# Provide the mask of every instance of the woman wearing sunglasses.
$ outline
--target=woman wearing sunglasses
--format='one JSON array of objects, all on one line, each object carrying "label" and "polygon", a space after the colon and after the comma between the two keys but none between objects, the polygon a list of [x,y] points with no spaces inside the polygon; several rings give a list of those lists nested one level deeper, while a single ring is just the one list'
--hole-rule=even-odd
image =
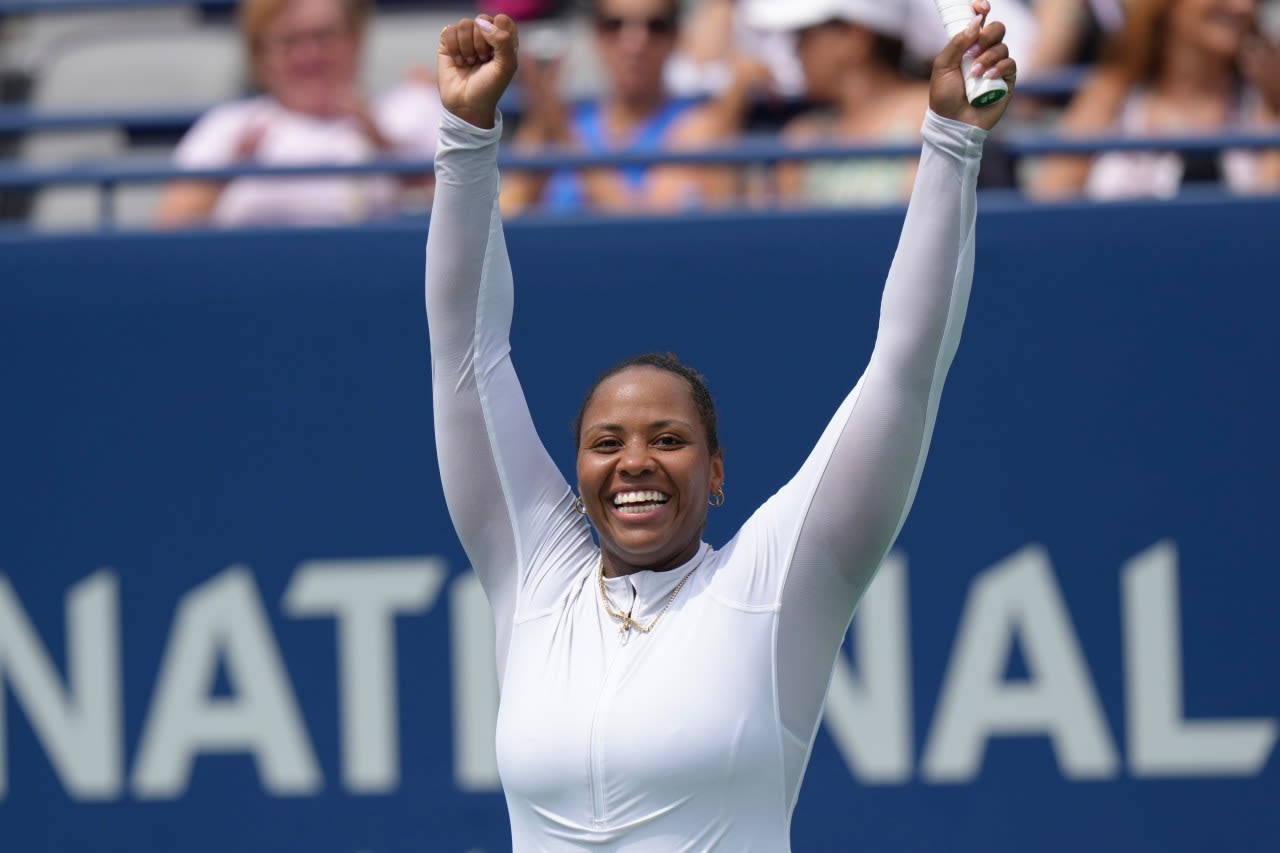
[{"label": "woman wearing sunglasses", "polygon": [[[512,142],[517,152],[528,152],[549,148],[587,153],[651,151],[682,147],[703,134],[695,129],[697,108],[670,97],[664,83],[664,69],[675,48],[679,24],[679,0],[593,0],[590,10],[595,47],[604,77],[600,98],[575,106],[564,103],[560,86],[561,58],[526,59],[520,70],[519,83],[526,107]],[[554,172],[507,172],[500,201],[504,215],[517,215],[530,210],[561,214],[586,211],[624,213],[675,207],[690,202],[696,185],[682,180],[680,169],[634,167],[619,169],[562,170]]]}]

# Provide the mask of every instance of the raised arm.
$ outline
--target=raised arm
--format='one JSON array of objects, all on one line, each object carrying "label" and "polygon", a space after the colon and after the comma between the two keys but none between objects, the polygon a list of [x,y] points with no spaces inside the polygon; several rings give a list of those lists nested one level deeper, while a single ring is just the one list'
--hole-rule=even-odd
[{"label": "raised arm", "polygon": [[528,566],[540,531],[564,529],[548,522],[553,517],[572,517],[570,489],[538,439],[510,358],[509,335],[513,306],[513,283],[497,205],[499,177],[495,161],[502,122],[495,106],[515,67],[515,29],[510,20],[501,15],[491,30],[483,32],[470,20],[442,32],[439,65],[443,115],[436,164],[437,187],[427,242],[426,303],[430,342],[436,446],[445,496],[455,528],[489,598],[499,633],[499,651],[502,655],[522,569]]},{"label": "raised arm", "polygon": [[1009,99],[985,108],[973,108],[965,100],[959,58],[972,43],[982,45],[976,61],[1002,75],[1012,75],[1014,67],[1002,43],[1003,27],[995,22],[979,31],[976,20],[969,32],[952,39],[935,61],[920,165],[895,256],[884,289],[876,344],[865,372],[837,414],[806,466],[821,468],[800,536],[823,542],[848,582],[863,587],[893,542],[910,506],[928,446],[942,386],[958,343],[973,274],[976,209],[975,189],[983,142]]},{"label": "raised arm", "polygon": [[[798,739],[806,739],[817,721],[833,659],[857,603],[895,539],[912,502],[928,447],[943,383],[959,340],[973,273],[977,177],[983,141],[1010,99],[979,109],[967,104],[959,64],[963,52],[975,43],[982,45],[975,60],[1013,84],[1014,65],[1002,43],[1003,27],[994,22],[978,30],[976,24],[947,44],[934,63],[922,154],[898,247],[885,285],[875,347],[865,372],[842,404],[798,474],[776,497],[773,512],[780,531],[794,531],[791,558],[782,590],[779,636],[779,674],[784,722]],[[985,0],[973,4],[985,12]]]}]

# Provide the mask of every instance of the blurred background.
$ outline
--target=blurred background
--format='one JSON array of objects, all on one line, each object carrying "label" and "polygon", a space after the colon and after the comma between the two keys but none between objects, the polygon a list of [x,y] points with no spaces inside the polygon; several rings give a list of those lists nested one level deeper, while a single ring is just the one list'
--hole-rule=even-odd
[{"label": "blurred background", "polygon": [[[502,209],[519,290],[512,347],[542,438],[572,480],[571,415],[599,369],[634,352],[672,349],[707,375],[720,407],[730,501],[712,516],[706,539],[719,546],[797,467],[865,363],[914,168],[930,61],[946,37],[928,0],[490,0],[478,3],[369,0],[0,0],[0,849],[6,851],[499,851],[511,848],[491,739],[497,698],[487,606],[452,532],[435,468],[421,276],[439,109],[433,57],[441,27],[481,11],[509,13],[522,24],[522,69],[504,105]],[[1280,2],[1257,0],[991,0],[1020,68],[1015,101],[983,151],[974,296],[914,511],[849,631],[793,824],[794,850],[1045,851],[1269,851],[1280,849],[1276,580],[1275,483],[1280,480],[1276,246],[1280,216]]]}]

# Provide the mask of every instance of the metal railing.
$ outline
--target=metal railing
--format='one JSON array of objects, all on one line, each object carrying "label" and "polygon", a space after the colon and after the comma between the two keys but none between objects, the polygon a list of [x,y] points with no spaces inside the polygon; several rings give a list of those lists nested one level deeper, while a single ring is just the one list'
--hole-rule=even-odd
[{"label": "metal railing", "polygon": [[[920,154],[920,144],[831,144],[796,147],[769,137],[749,137],[732,146],[683,151],[667,150],[590,153],[551,148],[531,152],[507,151],[499,156],[500,168],[540,171],[570,170],[598,167],[625,168],[665,164],[702,165],[771,165],[785,161],[909,157]],[[222,180],[252,176],[294,177],[324,175],[378,174],[408,175],[430,173],[433,169],[432,160],[383,158],[358,164],[323,164],[276,166],[245,164],[218,168],[184,169],[166,162],[117,161],[66,165],[34,165],[0,160],[0,190],[72,184],[101,184],[131,182],[161,182],[175,179]],[[1094,154],[1106,151],[1168,151],[1187,154],[1204,154],[1229,149],[1280,149],[1280,130],[1267,133],[1235,133],[1207,136],[1165,136],[1134,138],[1109,137],[1067,138],[1047,133],[1017,132],[996,138],[1004,153],[1015,159],[1056,154]]]},{"label": "metal railing", "polygon": [[[68,185],[92,185],[101,189],[101,223],[110,228],[114,214],[114,193],[122,184],[161,183],[177,179],[223,181],[245,177],[289,177],[339,175],[423,175],[433,170],[430,160],[382,159],[360,164],[334,165],[265,166],[248,163],[216,169],[184,170],[168,161],[128,159],[89,163],[40,164],[14,159],[0,160],[0,191],[29,191]],[[535,152],[503,151],[499,165],[505,169],[552,170],[668,164],[741,166],[824,159],[907,157],[919,154],[919,144],[820,145],[801,148],[783,144],[774,134],[763,134],[742,139],[730,146],[684,151],[617,152],[593,154],[551,149]],[[1226,149],[1280,149],[1280,132],[1237,132],[1219,135],[1154,137],[1136,139],[1107,136],[1068,138],[1051,132],[1019,130],[999,133],[992,138],[1011,160],[1055,154],[1094,154],[1106,151],[1158,150],[1200,155]],[[0,142],[38,133],[117,129],[131,134],[180,136],[197,120],[207,107],[155,109],[87,109],[49,111],[18,105],[0,107]],[[0,16],[165,7],[234,8],[240,0],[0,0]],[[1088,69],[1074,68],[1018,82],[1021,98],[1063,99],[1076,90]],[[447,8],[468,5],[457,0],[402,2],[388,1],[386,8]],[[517,121],[521,112],[520,92],[514,88],[501,105],[509,118]]]},{"label": "metal railing", "polygon": [[[245,164],[221,168],[182,169],[167,161],[119,161],[65,165],[35,165],[14,161],[0,161],[0,190],[26,190],[69,185],[95,185],[102,191],[102,224],[111,226],[114,191],[122,184],[193,180],[223,181],[246,177],[290,177],[340,175],[423,175],[433,171],[433,162],[423,159],[381,159],[359,164],[275,166]],[[775,164],[787,161],[908,157],[919,155],[920,144],[820,145],[801,148],[783,144],[771,136],[747,138],[730,147],[684,151],[615,152],[587,154],[566,150],[548,149],[536,152],[503,151],[498,160],[501,169],[550,171],[603,167],[625,167],[664,164],[745,166]],[[1004,154],[1013,159],[1058,154],[1093,154],[1106,151],[1169,151],[1187,154],[1203,154],[1228,149],[1280,149],[1280,131],[1265,133],[1237,133],[1209,136],[1148,137],[1139,139],[1110,137],[1068,138],[1041,132],[1021,132],[995,137]]]}]

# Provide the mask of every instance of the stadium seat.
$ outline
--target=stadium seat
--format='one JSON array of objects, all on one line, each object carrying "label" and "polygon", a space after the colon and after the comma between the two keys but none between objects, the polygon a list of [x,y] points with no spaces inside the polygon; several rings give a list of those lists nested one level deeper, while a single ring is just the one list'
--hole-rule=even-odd
[{"label": "stadium seat", "polygon": [[[244,61],[234,31],[226,27],[193,25],[174,28],[149,28],[133,32],[102,33],[63,41],[40,64],[33,78],[30,105],[34,111],[53,112],[82,111],[200,109],[214,103],[239,96],[245,89]],[[19,159],[31,164],[110,161],[126,157],[168,158],[172,145],[132,146],[122,128],[64,132],[44,131],[29,134],[20,145]],[[47,188],[36,195],[30,221],[39,228],[91,227],[98,222],[101,201],[97,187],[72,186]],[[151,184],[123,187],[115,193],[117,221],[123,225],[138,225],[148,220],[159,188]]]},{"label": "stadium seat", "polygon": [[162,28],[173,29],[194,24],[199,18],[195,7],[176,4],[171,6],[150,6],[146,8],[112,8],[77,11],[62,10],[20,15],[7,15],[0,20],[0,69],[25,74],[36,73],[46,57],[58,53],[62,44],[67,42]]},{"label": "stadium seat", "polygon": [[449,9],[435,8],[426,11],[378,10],[370,20],[364,44],[362,78],[368,93],[372,95],[384,93],[401,81],[413,67],[428,68],[434,75],[437,39],[442,28],[474,12],[474,6],[460,5]]},{"label": "stadium seat", "polygon": [[[592,100],[602,94],[602,85],[605,78],[595,48],[593,27],[589,18],[579,15],[560,25],[565,43],[563,51],[564,67],[562,72],[561,91],[566,98],[575,101]],[[526,29],[548,26],[546,24],[527,25]]]}]

